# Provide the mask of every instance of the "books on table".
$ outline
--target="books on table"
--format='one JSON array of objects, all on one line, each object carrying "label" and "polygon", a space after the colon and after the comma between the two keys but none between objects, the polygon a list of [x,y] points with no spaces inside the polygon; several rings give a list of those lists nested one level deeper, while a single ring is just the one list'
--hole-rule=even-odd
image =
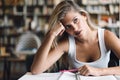
[{"label": "books on table", "polygon": [[[33,74],[28,73],[24,75],[20,78],[17,80],[76,80],[76,77],[74,73],[68,72],[59,72],[57,73],[44,73],[36,75],[31,75]],[[85,76],[79,75],[80,80],[120,80],[120,76],[106,75],[108,76]]]}]

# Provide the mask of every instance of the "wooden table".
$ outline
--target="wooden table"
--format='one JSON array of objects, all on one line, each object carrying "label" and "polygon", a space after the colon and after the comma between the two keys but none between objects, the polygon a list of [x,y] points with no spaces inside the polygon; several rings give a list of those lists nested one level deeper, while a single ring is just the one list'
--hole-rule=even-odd
[{"label": "wooden table", "polygon": [[7,79],[8,77],[8,71],[7,73],[8,69],[8,65],[7,58],[11,57],[9,56],[11,55],[7,53],[5,54],[0,54],[0,58],[4,59],[3,60],[4,65],[3,66],[3,80],[9,80]]}]

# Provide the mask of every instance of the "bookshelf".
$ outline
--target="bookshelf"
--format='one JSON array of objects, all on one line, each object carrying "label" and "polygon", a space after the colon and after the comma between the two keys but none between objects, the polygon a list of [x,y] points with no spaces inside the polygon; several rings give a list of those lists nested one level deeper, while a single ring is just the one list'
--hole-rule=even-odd
[{"label": "bookshelf", "polygon": [[[12,48],[14,49],[19,37],[29,25],[30,20],[32,20],[31,24],[35,30],[35,33],[40,37],[44,35],[48,28],[48,21],[51,13],[53,9],[56,4],[56,1],[54,0],[0,0],[0,45],[5,47],[8,48]],[[61,0],[57,0],[59,1]]]},{"label": "bookshelf", "polygon": [[[120,21],[119,22],[120,18],[119,19],[120,15],[119,17],[120,12],[119,14],[120,10],[120,1],[118,0],[81,0],[81,4],[79,5],[82,5],[91,15],[91,19],[93,17],[95,21],[96,24],[100,25],[101,27],[105,27],[105,26],[109,27],[113,26],[114,27],[115,26],[116,27],[120,25],[118,24]],[[101,25],[101,22],[103,24]],[[102,22],[105,22],[104,23],[103,23]],[[105,24],[104,24],[105,23],[107,23]]]},{"label": "bookshelf", "polygon": [[[36,29],[36,33],[44,33],[47,31],[48,27],[48,22],[50,15],[51,14],[53,9],[55,5],[61,1],[62,0],[0,0],[0,41],[3,46],[8,46],[8,43],[13,46],[13,44],[16,45],[16,43],[20,34],[24,32],[24,28],[25,30],[27,26],[28,28],[28,24],[32,18],[32,23],[31,25]],[[116,34],[120,36],[120,1],[118,0],[75,0],[78,4],[89,12],[93,21],[94,22],[100,26],[102,27],[106,27],[111,29],[113,31],[118,33]]]},{"label": "bookshelf", "polygon": [[[32,21],[31,25],[35,28],[35,33],[41,38],[43,38],[45,33],[45,31],[47,31],[48,20],[53,9],[55,4],[54,1],[55,0],[0,0],[0,50],[3,47],[5,47],[7,53],[8,52],[11,56],[12,58],[13,56],[13,60],[15,60],[15,64],[17,61],[15,57],[14,59],[14,56],[13,51],[14,53],[15,47],[16,45],[20,36],[25,30],[29,25],[30,20]],[[12,62],[11,57],[10,60],[8,60]],[[18,58],[17,58],[18,60],[20,59]],[[12,50],[13,52],[11,52]],[[11,67],[13,67],[12,65]]]}]

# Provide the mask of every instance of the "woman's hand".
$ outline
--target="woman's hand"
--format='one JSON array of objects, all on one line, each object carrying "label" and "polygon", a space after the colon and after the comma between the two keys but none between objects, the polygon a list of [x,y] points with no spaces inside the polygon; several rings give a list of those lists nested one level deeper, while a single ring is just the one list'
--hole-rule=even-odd
[{"label": "woman's hand", "polygon": [[81,75],[88,76],[92,75],[93,76],[100,76],[102,71],[102,68],[97,68],[86,65],[85,65],[81,67],[77,70],[79,71]]},{"label": "woman's hand", "polygon": [[61,22],[57,22],[59,23],[56,23],[54,27],[50,30],[50,34],[51,33],[56,36],[60,35],[61,36],[65,30],[65,29]]}]

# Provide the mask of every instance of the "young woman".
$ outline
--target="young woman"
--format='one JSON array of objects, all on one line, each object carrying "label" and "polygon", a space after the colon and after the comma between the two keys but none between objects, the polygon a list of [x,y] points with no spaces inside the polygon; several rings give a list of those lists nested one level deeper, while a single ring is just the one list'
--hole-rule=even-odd
[{"label": "young woman", "polygon": [[[45,71],[57,61],[63,54],[67,54],[69,58],[68,60],[71,65],[71,68],[77,68],[81,75],[89,76],[90,75],[96,76],[105,75],[120,75],[120,68],[119,66],[115,67],[109,67],[108,69],[108,64],[110,56],[111,49],[120,60],[120,41],[116,36],[114,33],[110,32],[110,31],[95,27],[95,26],[90,23],[89,15],[85,10],[81,9],[78,5],[71,1],[63,1],[57,5],[51,16],[50,22],[49,27],[50,25],[50,29],[48,33],[47,33],[45,37],[46,37],[35,56],[31,69],[31,71],[34,75],[35,74],[41,73]],[[56,44],[53,46],[52,48],[52,44]],[[61,37],[58,39],[56,38]]]}]

